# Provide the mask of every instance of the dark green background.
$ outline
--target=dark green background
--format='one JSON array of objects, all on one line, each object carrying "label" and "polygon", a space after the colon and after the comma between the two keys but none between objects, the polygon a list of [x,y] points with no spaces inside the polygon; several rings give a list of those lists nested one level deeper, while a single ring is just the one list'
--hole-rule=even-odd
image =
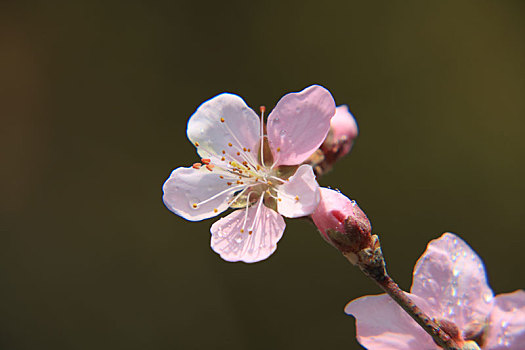
[{"label": "dark green background", "polygon": [[264,103],[270,110],[283,94],[317,83],[329,88],[338,104],[350,104],[361,130],[353,152],[319,183],[337,188],[359,202],[381,237],[390,273],[406,289],[410,288],[412,268],[428,242],[445,231],[459,232],[484,259],[493,290],[498,294],[524,287],[523,263],[525,195],[525,3],[521,1],[297,1],[293,2],[83,1],[4,1],[0,6],[0,91],[2,175],[0,257],[0,349],[357,349],[353,318],[343,314],[343,306],[354,298],[380,290],[324,242],[308,222],[288,219],[286,233],[271,259],[252,265],[223,262],[209,247],[211,220],[191,224],[166,210],[161,200],[161,185],[174,167],[191,165],[198,157],[185,136],[186,121],[200,103],[223,91],[238,93],[254,108]]}]

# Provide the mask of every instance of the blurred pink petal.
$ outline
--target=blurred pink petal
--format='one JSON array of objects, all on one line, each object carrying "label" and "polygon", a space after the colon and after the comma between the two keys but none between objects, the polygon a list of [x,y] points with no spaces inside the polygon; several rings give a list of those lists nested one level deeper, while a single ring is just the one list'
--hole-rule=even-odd
[{"label": "blurred pink petal", "polygon": [[[431,337],[386,294],[367,296],[352,300],[345,308],[346,313],[354,316],[356,320],[357,336],[359,343],[368,349],[375,350],[402,350],[441,349],[433,341]],[[424,299],[408,294],[419,306],[427,309],[429,308]]]},{"label": "blurred pink petal", "polygon": [[296,165],[305,161],[324,141],[330,127],[330,119],[335,113],[335,103],[329,91],[318,85],[313,85],[297,93],[290,93],[281,98],[269,116],[267,130],[269,143],[276,165]]},{"label": "blurred pink petal", "polygon": [[[414,271],[414,278],[410,296],[422,310],[437,321],[446,321],[458,327],[463,340],[472,342],[477,341],[480,348],[494,350],[514,350],[525,349],[525,293],[522,289],[512,293],[499,295],[494,298],[492,291],[488,285],[483,264],[478,255],[459,237],[450,233],[445,233],[438,239],[431,241],[425,251],[416,264]],[[348,304],[345,311],[356,316],[358,340],[370,349],[410,349],[440,349],[435,346],[430,348],[427,341],[430,337],[423,339],[419,326],[411,318],[404,318],[413,328],[398,320],[401,308],[394,308],[375,296],[358,298]],[[384,293],[381,297],[388,298]]]},{"label": "blurred pink petal", "polygon": [[484,348],[492,350],[520,350],[525,349],[525,291],[518,290],[512,293],[500,294],[495,297],[494,308],[491,313],[490,317],[487,344]]},{"label": "blurred pink petal", "polygon": [[483,263],[477,254],[459,237],[450,233],[445,233],[439,238],[431,241],[428,245],[426,250],[415,265],[413,283],[411,289],[412,293],[424,298],[437,313],[432,316],[444,319],[452,319],[461,330],[473,319],[483,319],[489,313],[492,308],[493,293],[487,282],[486,275]]},{"label": "blurred pink petal", "polygon": [[267,258],[275,251],[277,242],[281,239],[285,228],[285,223],[281,215],[260,203],[243,210],[237,210],[214,223],[211,228],[212,237],[211,240],[211,247],[216,252],[225,260],[233,262],[238,261],[242,261],[248,263],[258,262]]}]

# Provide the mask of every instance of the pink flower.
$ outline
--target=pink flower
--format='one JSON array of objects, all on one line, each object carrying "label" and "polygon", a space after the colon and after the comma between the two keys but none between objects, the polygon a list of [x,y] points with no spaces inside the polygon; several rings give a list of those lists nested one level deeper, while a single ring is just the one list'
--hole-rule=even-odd
[{"label": "pink flower", "polygon": [[330,93],[324,87],[313,85],[300,92],[288,94],[281,98],[268,118],[265,136],[263,120],[237,95],[226,93],[221,94],[203,103],[189,119],[187,133],[189,140],[196,146],[201,162],[187,168],[181,167],[174,170],[163,186],[165,204],[170,210],[188,220],[197,221],[215,216],[229,208],[240,208],[211,225],[211,247],[226,261],[256,262],[265,259],[273,253],[284,231],[285,223],[282,216],[293,218],[312,214],[319,201],[319,189],[311,165],[301,165],[323,142],[330,128],[330,120],[335,112],[335,103]]},{"label": "pink flower", "polygon": [[[440,323],[445,331],[451,335],[457,332],[457,339],[473,349],[477,348],[495,350],[514,350],[525,349],[525,291],[520,290],[510,293],[494,296],[487,282],[484,266],[478,255],[459,237],[450,233],[445,233],[438,239],[431,241],[424,253],[416,263],[410,297],[426,313]],[[366,348],[376,350],[393,350],[440,349],[426,333],[396,304],[386,294],[357,298],[346,306],[345,313],[355,316],[357,325],[357,339]]]}]

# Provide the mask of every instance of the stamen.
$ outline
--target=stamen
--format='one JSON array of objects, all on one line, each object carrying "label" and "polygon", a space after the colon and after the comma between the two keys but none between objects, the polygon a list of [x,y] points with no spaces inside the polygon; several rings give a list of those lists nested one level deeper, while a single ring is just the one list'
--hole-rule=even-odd
[{"label": "stamen", "polygon": [[260,109],[261,114],[260,123],[260,138],[261,142],[260,143],[260,152],[261,164],[265,165],[264,164],[264,118],[265,106],[261,106]]},{"label": "stamen", "polygon": [[258,219],[260,213],[261,205],[262,205],[264,196],[261,196],[258,203],[256,213],[254,219],[250,228],[248,229],[251,231],[253,231],[255,225]]},{"label": "stamen", "polygon": [[246,201],[247,205],[246,205],[244,218],[243,223],[243,225],[241,229],[241,233],[243,233],[246,225],[247,220],[248,210],[250,202],[250,197],[253,192],[250,192],[247,197]]},{"label": "stamen", "polygon": [[246,186],[236,186],[231,188],[229,187],[222,191],[209,198],[198,203],[195,203],[192,205],[194,209],[201,205],[207,203],[228,192],[235,191],[235,189],[240,189]]},{"label": "stamen", "polygon": [[200,169],[200,168],[202,164],[200,163],[195,163],[191,166],[195,169]]},{"label": "stamen", "polygon": [[210,164],[211,160],[209,159],[201,159],[201,161],[202,163],[207,165]]}]

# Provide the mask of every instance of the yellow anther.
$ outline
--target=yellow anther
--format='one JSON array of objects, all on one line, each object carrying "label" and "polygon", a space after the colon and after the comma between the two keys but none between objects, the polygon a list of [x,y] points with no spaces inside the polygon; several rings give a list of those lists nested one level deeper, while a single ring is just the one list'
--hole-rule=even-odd
[{"label": "yellow anther", "polygon": [[278,201],[282,201],[282,199],[280,198],[278,198]]},{"label": "yellow anther", "polygon": [[224,178],[221,174],[220,177],[221,179],[225,179]]},{"label": "yellow anther", "polygon": [[221,161],[225,161],[225,157],[223,157],[222,156]]},{"label": "yellow anther", "polygon": [[271,181],[267,181],[267,184],[271,186],[273,185]]},{"label": "yellow anther", "polygon": [[220,120],[221,122],[225,122],[224,118],[221,117]]},{"label": "yellow anther", "polygon": [[231,147],[232,147],[232,143],[228,143],[228,146]]},{"label": "yellow anther", "polygon": [[244,147],[243,146],[243,151],[246,152],[248,150]]},{"label": "yellow anther", "polygon": [[195,142],[195,146],[198,147],[199,147],[199,143],[197,142]]},{"label": "yellow anther", "polygon": [[260,165],[258,165],[256,166],[257,170],[260,170],[261,169]]},{"label": "yellow anther", "polygon": [[281,152],[279,151],[281,150],[279,146],[276,150],[277,152]]},{"label": "yellow anther", "polygon": [[299,201],[299,197],[297,196],[295,196],[295,200],[298,201]]},{"label": "yellow anther", "polygon": [[217,213],[218,211],[219,210],[215,208],[214,211],[214,213]]},{"label": "yellow anther", "polygon": [[197,204],[195,203],[191,206],[195,209],[197,208]]},{"label": "yellow anther", "polygon": [[241,229],[240,232],[243,233],[244,233],[244,229]]},{"label": "yellow anther", "polygon": [[247,148],[247,152],[250,152],[252,150],[248,149]]}]

